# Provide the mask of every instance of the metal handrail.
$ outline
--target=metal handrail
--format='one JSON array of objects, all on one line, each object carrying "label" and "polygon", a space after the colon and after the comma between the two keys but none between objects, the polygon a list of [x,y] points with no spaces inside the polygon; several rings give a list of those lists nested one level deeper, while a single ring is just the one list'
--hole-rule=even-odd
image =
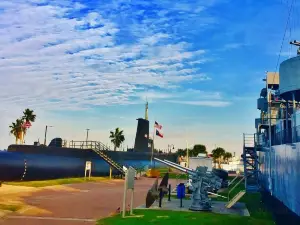
[{"label": "metal handrail", "polygon": [[69,147],[74,147],[72,148],[78,147],[82,149],[86,146],[86,149],[91,149],[101,156],[103,159],[120,171],[123,171],[123,167],[120,164],[113,160],[104,153],[106,151],[110,150],[109,148],[102,143],[98,141],[72,141],[69,143]]},{"label": "metal handrail", "polygon": [[228,192],[228,203],[230,201],[230,197],[229,197],[231,192],[246,178],[244,177],[242,177],[242,179],[236,183],[232,189]]},{"label": "metal handrail", "polygon": [[94,147],[96,148],[96,147],[103,151],[111,150],[110,149],[110,148],[102,143],[98,141],[73,141],[73,140],[69,142],[69,147],[75,148],[78,147],[82,149],[90,149]]},{"label": "metal handrail", "polygon": [[239,175],[241,174],[237,173],[236,177],[232,180],[229,182],[228,187],[232,184],[235,183],[233,182],[241,176]]}]

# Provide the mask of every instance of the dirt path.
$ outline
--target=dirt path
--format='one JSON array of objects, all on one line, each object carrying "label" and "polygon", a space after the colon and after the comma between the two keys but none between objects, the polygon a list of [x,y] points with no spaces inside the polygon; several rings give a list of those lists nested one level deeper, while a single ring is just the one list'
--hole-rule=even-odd
[{"label": "dirt path", "polygon": [[[40,225],[38,224],[48,225],[53,224],[60,225],[79,224],[77,225],[90,224],[95,224],[97,219],[109,216],[116,211],[116,209],[122,205],[123,193],[123,180],[109,180],[92,183],[85,183],[66,185],[61,188],[56,187],[43,189],[36,192],[31,190],[30,194],[26,194],[21,197],[21,200],[27,205],[17,212],[8,215],[0,221],[0,224],[11,225]],[[134,207],[144,204],[147,192],[154,182],[154,179],[145,178],[135,181]],[[171,180],[170,182],[173,188],[176,184],[176,180]],[[129,203],[129,194],[127,202]]]}]

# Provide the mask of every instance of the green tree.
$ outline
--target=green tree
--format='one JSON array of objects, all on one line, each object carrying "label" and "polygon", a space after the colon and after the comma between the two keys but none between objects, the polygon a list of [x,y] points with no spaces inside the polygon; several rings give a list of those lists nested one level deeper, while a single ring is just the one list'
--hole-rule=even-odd
[{"label": "green tree", "polygon": [[228,152],[225,152],[223,156],[223,158],[225,162],[229,163],[229,159],[233,158],[232,157],[232,153]]},{"label": "green tree", "polygon": [[22,127],[23,121],[22,119],[17,119],[15,123],[14,121],[11,126],[10,124],[9,128],[12,130],[10,130],[10,134],[13,134],[15,136],[16,144],[18,143],[18,140],[21,140],[22,131]]},{"label": "green tree", "polygon": [[[36,116],[34,113],[34,111],[29,109],[30,108],[28,108],[24,110],[23,113],[22,120],[22,124],[25,120],[25,122],[31,122],[29,123],[35,122]],[[23,141],[25,136],[27,132],[27,128],[26,127],[22,127],[22,143]]]},{"label": "green tree", "polygon": [[26,108],[24,112],[23,110],[23,115],[22,119],[26,121],[24,122],[35,122],[36,116],[34,113],[34,111],[27,108],[27,110]]},{"label": "green tree", "polygon": [[114,151],[116,151],[116,149],[120,147],[121,143],[123,143],[125,140],[125,138],[123,134],[123,130],[121,130],[118,128],[116,128],[114,132],[112,131],[110,131],[110,137],[108,137],[112,140],[111,141],[114,145]]},{"label": "green tree", "polygon": [[196,157],[197,155],[198,157],[198,154],[202,153],[207,154],[206,146],[201,144],[198,144],[194,145],[194,146],[192,150],[192,155]]},{"label": "green tree", "polygon": [[215,162],[216,160],[218,164],[218,168],[221,168],[221,160],[225,153],[225,150],[223,148],[219,147],[217,148],[213,150],[212,151],[212,155]]},{"label": "green tree", "polygon": [[186,149],[178,149],[177,151],[177,155],[180,156],[186,156]]}]

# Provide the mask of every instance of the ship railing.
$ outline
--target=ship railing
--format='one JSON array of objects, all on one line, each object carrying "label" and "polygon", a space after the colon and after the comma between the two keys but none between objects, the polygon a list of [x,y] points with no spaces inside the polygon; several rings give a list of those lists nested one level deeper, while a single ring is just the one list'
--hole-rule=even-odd
[{"label": "ship railing", "polygon": [[110,150],[109,147],[108,147],[102,143],[98,141],[73,141],[73,140],[69,142],[69,148],[73,148],[88,149],[97,149],[101,151],[106,151]]},{"label": "ship railing", "polygon": [[110,165],[116,169],[124,175],[125,171],[124,170],[124,165],[122,165],[118,163],[109,157],[109,156],[104,152],[110,150],[109,148],[102,143],[98,141],[70,141],[69,146],[71,148],[90,149],[97,153],[101,157]]},{"label": "ship railing", "polygon": [[266,147],[270,145],[269,144],[268,140],[265,135],[264,133],[258,133],[260,134],[256,134],[257,138],[256,146]]},{"label": "ship railing", "polygon": [[[290,144],[300,142],[300,125],[291,128],[285,129],[280,130],[274,133],[271,137],[271,143],[273,147],[273,145],[277,145]],[[262,146],[267,147],[269,147],[269,140],[264,134],[260,134],[259,141],[258,143]]]},{"label": "ship railing", "polygon": [[296,138],[292,138],[293,134],[292,133],[292,129],[284,129],[278,132],[274,135],[273,134],[272,141],[272,145],[277,145],[288,144],[293,143],[293,139],[295,140],[296,143],[296,140],[294,139]]},{"label": "ship railing", "polygon": [[243,137],[243,143],[244,147],[254,147],[255,145],[255,135],[253,134],[245,134],[244,132]]}]

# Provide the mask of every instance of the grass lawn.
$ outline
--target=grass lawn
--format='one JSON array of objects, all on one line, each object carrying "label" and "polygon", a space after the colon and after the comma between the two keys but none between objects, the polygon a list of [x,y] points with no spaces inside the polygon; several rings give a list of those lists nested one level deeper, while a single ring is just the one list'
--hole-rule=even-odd
[{"label": "grass lawn", "polygon": [[87,178],[69,178],[57,179],[49,180],[33,181],[29,181],[11,182],[6,182],[3,184],[20,186],[35,187],[43,187],[56,185],[71,184],[76,183],[93,182],[107,180],[110,178],[106,177],[91,177],[90,180]]},{"label": "grass lawn", "polygon": [[[272,221],[272,216],[271,214],[264,205],[261,201],[261,194],[259,193],[247,193],[238,201],[240,202],[244,202],[246,205],[251,216],[252,217],[259,219],[263,219]],[[230,192],[229,197],[231,199],[242,190],[245,190],[245,186],[244,182],[242,182],[238,185]],[[224,191],[220,191],[217,193],[224,196],[228,196],[229,190],[233,188],[238,182],[241,179],[239,178],[227,189],[222,190]],[[220,201],[226,201],[228,200],[220,197],[216,197],[218,198],[213,198],[213,200]]]},{"label": "grass lawn", "polygon": [[187,179],[188,177],[188,175],[184,173],[180,172],[179,171],[175,169],[171,169],[170,173],[169,170],[169,168],[159,168],[160,175],[161,179],[166,173],[169,173],[169,179]]},{"label": "grass lawn", "polygon": [[149,210],[135,210],[133,214],[140,215],[144,216],[140,218],[121,218],[121,215],[116,216],[103,219],[98,221],[97,225],[151,225],[155,224],[172,225],[180,225],[184,224],[193,225],[197,225],[201,224],[206,225],[252,225],[274,225],[273,221],[261,219],[259,219],[252,217],[244,217],[232,215],[226,215],[207,213],[203,212],[199,213],[193,212],[181,212],[171,211]]},{"label": "grass lawn", "polygon": [[21,209],[21,206],[17,205],[12,205],[0,204],[0,210],[5,210],[13,212],[19,211],[17,210]]}]

